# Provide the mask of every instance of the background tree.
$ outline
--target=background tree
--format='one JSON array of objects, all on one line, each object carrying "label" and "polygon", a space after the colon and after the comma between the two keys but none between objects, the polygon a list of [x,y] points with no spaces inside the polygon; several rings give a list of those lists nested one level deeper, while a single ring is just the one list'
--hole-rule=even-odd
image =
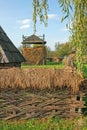
[{"label": "background tree", "polygon": [[72,51],[72,47],[70,43],[69,42],[65,43],[59,43],[59,42],[55,44],[55,51],[57,56],[59,57],[63,57],[69,55]]},{"label": "background tree", "polygon": [[[71,32],[72,38],[71,42],[72,42],[76,50],[76,54],[77,70],[78,74],[81,75],[83,68],[83,60],[82,60],[84,49],[86,44],[85,44],[87,40],[85,39],[87,38],[86,35],[87,30],[85,30],[85,28],[87,24],[87,0],[58,0],[58,2],[61,8],[63,13],[64,13],[64,16],[62,18],[62,22],[65,18],[69,18],[69,22],[67,24],[69,28],[70,22],[70,20],[74,20],[73,21]],[[44,23],[46,26],[47,24],[47,20],[48,2],[47,0],[33,0],[33,4],[34,10],[33,15],[34,27],[34,31],[36,31],[36,27],[37,17],[38,16],[40,17],[40,21]],[[73,7],[73,15],[74,16],[70,17],[70,12],[72,9]]]},{"label": "background tree", "polygon": [[51,48],[47,46],[46,45],[47,54],[47,58],[50,58],[58,56],[56,55],[56,51],[55,50],[51,50]]},{"label": "background tree", "polygon": [[72,54],[73,49],[72,51],[72,47],[70,43],[69,42],[65,43],[61,43],[57,42],[59,43],[55,43],[55,49],[53,50],[50,49],[50,47],[46,46],[47,52],[47,57],[49,58],[56,57],[60,58],[64,58],[64,56],[66,56],[70,54],[71,52]]}]

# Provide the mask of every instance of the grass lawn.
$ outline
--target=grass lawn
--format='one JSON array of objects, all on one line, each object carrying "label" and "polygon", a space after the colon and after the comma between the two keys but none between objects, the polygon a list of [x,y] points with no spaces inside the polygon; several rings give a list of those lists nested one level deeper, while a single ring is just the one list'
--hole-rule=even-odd
[{"label": "grass lawn", "polygon": [[9,121],[11,122],[7,122],[3,121],[5,122],[0,122],[0,130],[87,130],[87,125],[86,121],[87,123],[87,119],[85,116],[84,118],[70,119],[64,119],[66,120],[57,118],[51,119],[53,118],[46,119],[42,118],[44,119],[37,119],[39,120],[33,119],[25,121],[15,121],[13,122]]},{"label": "grass lawn", "polygon": [[50,62],[52,63],[48,63],[45,65],[23,65],[20,67],[24,69],[27,68],[54,68],[59,69],[63,68],[64,64],[60,63],[56,63]]}]

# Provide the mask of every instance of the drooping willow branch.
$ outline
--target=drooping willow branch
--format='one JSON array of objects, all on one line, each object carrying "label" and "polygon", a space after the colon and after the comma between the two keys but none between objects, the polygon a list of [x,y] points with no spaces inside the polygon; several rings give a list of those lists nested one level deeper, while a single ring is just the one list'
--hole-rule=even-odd
[{"label": "drooping willow branch", "polygon": [[45,27],[47,25],[47,21],[48,17],[47,13],[48,9],[48,0],[33,0],[33,7],[34,9],[33,14],[34,28],[34,34],[36,31],[36,26],[38,15],[40,19],[41,24],[42,23],[44,23]]}]

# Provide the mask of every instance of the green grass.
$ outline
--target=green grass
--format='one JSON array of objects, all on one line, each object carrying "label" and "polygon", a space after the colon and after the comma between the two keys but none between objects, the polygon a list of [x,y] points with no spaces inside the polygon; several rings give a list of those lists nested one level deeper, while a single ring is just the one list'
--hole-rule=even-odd
[{"label": "green grass", "polygon": [[87,123],[87,118],[82,119],[84,118],[70,119],[65,119],[67,120],[56,118],[53,119],[51,118],[47,119],[37,119],[39,120],[33,119],[25,121],[15,121],[13,122],[9,121],[11,122],[7,122],[3,121],[5,122],[0,122],[0,130],[87,130],[87,125],[86,121]]},{"label": "green grass", "polygon": [[63,68],[64,65],[61,63],[56,63],[50,62],[52,63],[48,63],[45,65],[23,65],[20,67],[24,69],[27,68],[54,68],[59,69]]}]

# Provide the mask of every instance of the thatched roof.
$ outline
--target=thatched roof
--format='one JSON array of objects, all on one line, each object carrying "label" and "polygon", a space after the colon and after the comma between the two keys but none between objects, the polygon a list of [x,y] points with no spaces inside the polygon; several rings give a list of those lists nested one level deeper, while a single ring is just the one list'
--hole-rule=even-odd
[{"label": "thatched roof", "polygon": [[10,62],[12,63],[17,62],[15,63],[19,62],[17,63],[24,62],[25,61],[24,57],[22,55],[19,51],[14,45],[7,35],[4,31],[0,25],[0,53],[2,57],[0,57],[0,62],[3,63],[10,63]]},{"label": "thatched roof", "polygon": [[46,44],[46,41],[45,41],[37,36],[36,35],[32,35],[28,37],[23,37],[23,41],[22,44]]}]

